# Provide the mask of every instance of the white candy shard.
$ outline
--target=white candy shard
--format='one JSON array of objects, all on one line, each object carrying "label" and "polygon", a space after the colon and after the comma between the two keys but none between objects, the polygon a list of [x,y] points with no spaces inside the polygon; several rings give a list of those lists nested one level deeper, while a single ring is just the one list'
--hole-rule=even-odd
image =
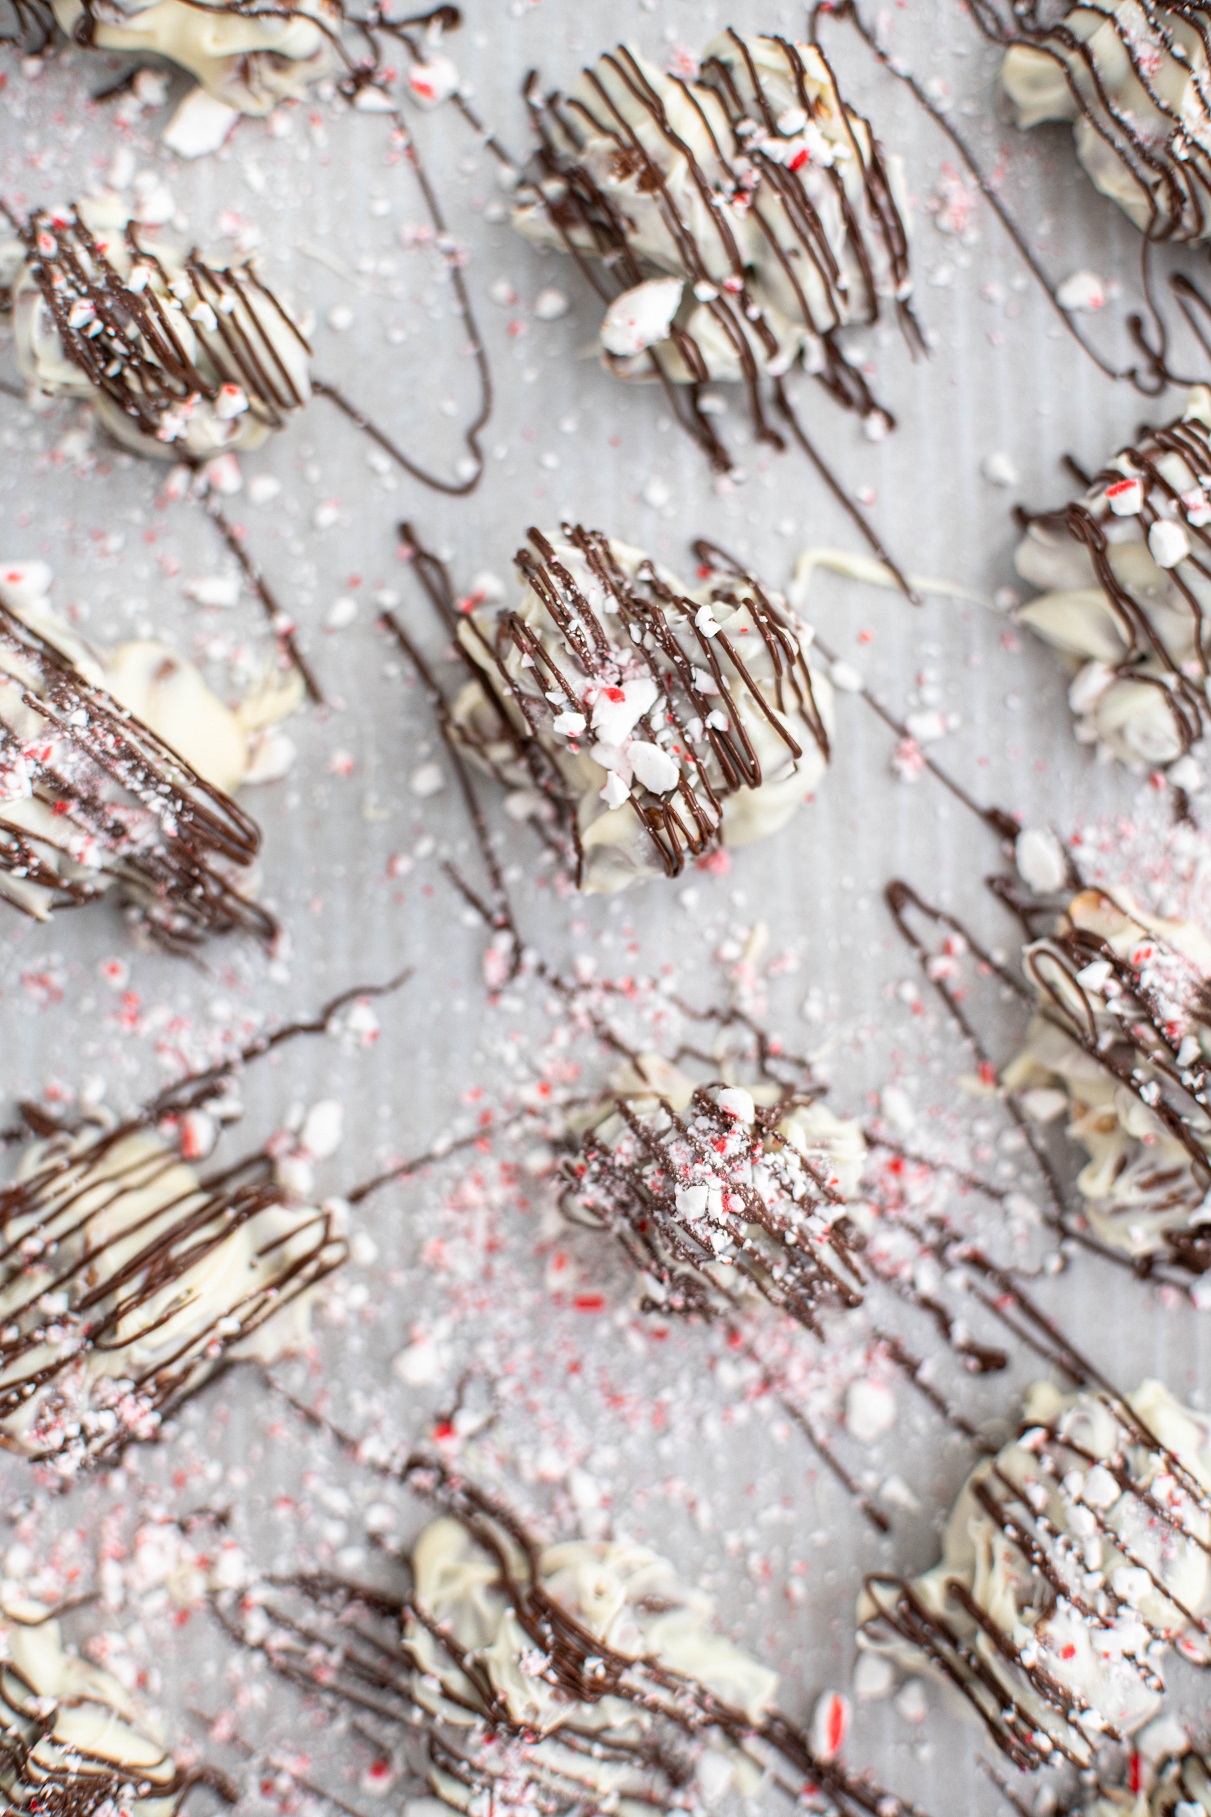
[{"label": "white candy shard", "polygon": [[607,353],[622,358],[635,356],[666,338],[682,296],[683,284],[679,278],[651,279],[621,294],[609,305],[600,330],[601,343]]},{"label": "white candy shard", "polygon": [[1051,894],[1063,887],[1068,875],[1068,864],[1063,848],[1055,834],[1048,829],[1026,828],[1018,835],[1015,844],[1015,862],[1020,877],[1032,890],[1041,895]]},{"label": "white candy shard", "polygon": [[162,135],[162,141],[167,149],[188,160],[208,155],[222,146],[240,116],[238,110],[199,86],[184,97]]}]

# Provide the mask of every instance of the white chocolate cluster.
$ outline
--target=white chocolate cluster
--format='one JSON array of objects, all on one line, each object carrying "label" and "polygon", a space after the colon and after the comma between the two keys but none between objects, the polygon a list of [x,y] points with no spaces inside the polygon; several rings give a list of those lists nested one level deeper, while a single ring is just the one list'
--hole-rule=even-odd
[{"label": "white chocolate cluster", "polygon": [[125,1693],[114,1678],[64,1648],[58,1622],[39,1604],[7,1596],[0,1608],[0,1791],[6,1795],[6,1809],[15,1813],[54,1812],[56,1817],[100,1817],[111,1812],[126,1817],[175,1817],[185,1782],[162,1740],[142,1726]]},{"label": "white chocolate cluster", "polygon": [[32,391],[90,402],[105,430],[124,446],[154,458],[202,461],[226,451],[252,451],[310,399],[309,346],[292,316],[248,266],[215,266],[171,246],[146,243],[116,197],[84,200],[71,211],[33,216],[25,239],[0,246],[0,279],[8,284],[17,365]]},{"label": "white chocolate cluster", "polygon": [[537,173],[514,217],[528,238],[599,263],[621,289],[607,308],[599,338],[609,369],[624,377],[662,376],[676,384],[784,375],[796,361],[819,374],[832,367],[831,336],[852,325],[871,323],[886,305],[905,306],[910,292],[904,187],[900,163],[880,148],[867,121],[844,103],[824,55],[813,45],[727,31],[708,43],[694,77],[665,73],[625,46],[600,57],[566,96],[554,98],[536,117],[543,147]]},{"label": "white chocolate cluster", "polygon": [[580,1137],[579,1155],[569,1170],[577,1209],[619,1236],[640,1267],[650,1302],[662,1306],[684,1293],[685,1271],[722,1291],[733,1304],[737,1296],[752,1296],[809,1318],[819,1299],[858,1297],[843,1232],[836,1228],[858,1194],[867,1151],[860,1123],[837,1116],[822,1101],[790,1094],[771,1084],[711,1084],[697,1088],[685,1073],[656,1056],[645,1055],[620,1078],[614,1093]]},{"label": "white chocolate cluster", "polygon": [[[133,639],[102,653],[91,648],[49,606],[52,575],[44,563],[0,563],[0,603],[64,659],[84,684],[102,691],[160,739],[204,781],[227,796],[247,780],[255,760],[257,729],[291,709],[298,696],[297,684],[263,693],[233,711],[217,698],[194,665],[156,639]],[[39,664],[12,644],[0,640],[0,833],[26,840],[57,879],[96,894],[108,888],[107,855],[92,824],[76,823],[37,778],[50,766],[69,784],[82,761],[72,745],[24,697],[42,693],[46,681]],[[37,919],[49,919],[56,898],[53,884],[0,867],[0,895]],[[138,821],[128,805],[121,809],[133,849],[139,845]],[[121,805],[124,791],[112,780],[105,795]],[[88,787],[97,779],[88,765]]]},{"label": "white chocolate cluster", "polygon": [[[757,1725],[771,1709],[778,1677],[714,1631],[710,1599],[685,1585],[664,1559],[635,1543],[575,1540],[542,1548],[530,1564],[514,1541],[503,1536],[504,1563],[460,1521],[442,1516],[423,1530],[412,1555],[416,1606],[454,1646],[410,1616],[404,1639],[414,1662],[412,1695],[456,1740],[455,1752],[471,1764],[472,1774],[456,1777],[435,1753],[429,1772],[433,1789],[457,1810],[479,1810],[474,1792],[485,1787],[493,1810],[527,1809],[537,1787],[629,1817],[649,1811],[662,1783],[652,1746],[669,1738],[661,1727],[661,1711],[693,1712],[691,1699],[659,1674],[690,1680],[749,1724]],[[745,1796],[756,1790],[761,1771],[733,1739],[701,1720],[674,1747],[686,1762],[690,1785],[713,1799],[731,1787]],[[551,1652],[534,1638],[534,1617],[544,1606],[560,1613],[547,1630],[557,1641]]]},{"label": "white chocolate cluster", "polygon": [[594,532],[566,527],[562,536],[530,536],[537,554],[522,550],[517,561],[525,588],[516,610],[482,605],[459,622],[459,641],[476,674],[453,703],[453,727],[464,748],[515,790],[541,793],[568,808],[582,889],[609,894],[654,876],[678,874],[690,858],[749,843],[779,831],[820,782],[828,762],[832,727],[832,686],[807,662],[812,631],[750,577],[714,576],[693,590],[635,549]]},{"label": "white chocolate cluster", "polygon": [[1072,121],[1078,157],[1097,188],[1124,210],[1148,237],[1198,243],[1211,237],[1211,76],[1206,35],[1195,9],[1156,0],[1099,0],[1098,4],[1076,4],[1053,25],[1031,29],[1005,54],[1001,80],[1022,129],[1053,121]]},{"label": "white chocolate cluster", "polygon": [[1207,1096],[1211,1075],[1211,941],[1194,923],[1167,921],[1138,911],[1128,898],[1086,889],[1072,899],[1052,935],[1025,947],[1025,972],[1040,1002],[1023,1050],[1004,1073],[1004,1085],[1041,1122],[1064,1114],[1069,1135],[1089,1157],[1076,1179],[1092,1232],[1103,1244],[1138,1258],[1168,1253],[1196,1268],[1201,1247],[1211,1256],[1211,1117]]},{"label": "white chocolate cluster", "polygon": [[[1040,594],[1020,609],[1020,619],[1065,656],[1074,673],[1069,693],[1078,739],[1137,770],[1181,763],[1211,724],[1208,676],[1211,672],[1211,534],[1211,390],[1200,385],[1191,392],[1185,415],[1116,455],[1083,498],[1061,511],[1034,518],[1015,555],[1017,570]],[[1173,776],[1198,786],[1198,769],[1192,760]]]},{"label": "white chocolate cluster", "polygon": [[62,1475],[120,1450],[127,1441],[154,1438],[164,1416],[227,1361],[253,1358],[267,1363],[300,1346],[307,1338],[314,1288],[344,1255],[325,1212],[294,1202],[271,1182],[264,1164],[253,1164],[246,1179],[208,1185],[165,1136],[142,1124],[116,1126],[98,1118],[80,1129],[33,1141],[22,1155],[16,1179],[6,1193],[6,1258],[0,1268],[0,1444],[23,1455],[49,1461]]},{"label": "white chocolate cluster", "polygon": [[343,13],[337,0],[51,0],[56,21],[67,37],[107,51],[165,58],[191,73],[208,93],[240,113],[264,115],[281,101],[301,99],[314,84],[334,73],[339,64],[338,45]]},{"label": "white chocolate cluster", "polygon": [[1103,1740],[1132,1736],[1156,1715],[1162,1703],[1166,1657],[1174,1646],[1199,1663],[1207,1663],[1206,1619],[1211,1613],[1211,1439],[1206,1420],[1179,1405],[1161,1384],[1149,1380],[1123,1402],[1092,1390],[1066,1395],[1050,1384],[1036,1384],[1027,1397],[1021,1436],[976,1466],[947,1523],[939,1565],[913,1580],[871,1579],[858,1606],[868,1644],[887,1649],[905,1663],[938,1671],[958,1689],[1012,1760],[1033,1767],[1063,1755],[1087,1765]]}]

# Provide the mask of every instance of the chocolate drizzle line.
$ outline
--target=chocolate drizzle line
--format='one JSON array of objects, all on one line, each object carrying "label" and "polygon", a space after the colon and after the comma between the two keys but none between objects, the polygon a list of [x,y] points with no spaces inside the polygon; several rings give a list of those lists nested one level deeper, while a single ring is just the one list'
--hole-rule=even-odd
[{"label": "chocolate drizzle line", "polygon": [[[737,358],[755,436],[779,451],[786,445],[770,414],[781,416],[794,440],[910,598],[914,596],[855,500],[845,490],[804,429],[782,378],[769,379],[765,367],[778,351],[778,340],[749,288],[750,275],[731,232],[712,175],[698,162],[630,51],[623,45],[600,59],[673,160],[684,160],[693,187],[713,218],[719,246],[704,247],[674,197],[665,174],[594,68],[583,72],[594,101],[540,92],[537,72],[531,72],[523,90],[538,147],[521,195],[544,215],[584,276],[606,304],[647,278],[668,274],[635,251],[625,218],[578,156],[591,135],[614,141],[618,166],[636,174],[641,195],[658,198],[660,215],[683,263],[688,284],[709,289],[708,313]],[[728,28],[754,95],[744,95],[730,66],[717,56],[704,61],[695,80],[669,77],[704,125],[710,118],[702,103],[708,95],[721,106],[732,140],[715,148],[722,169],[743,158],[755,168],[760,186],[749,206],[797,299],[801,325],[822,347],[823,369],[815,376],[838,404],[895,425],[889,411],[877,405],[860,370],[849,362],[838,337],[844,325],[872,324],[881,318],[872,258],[837,171],[830,172],[848,251],[862,275],[868,299],[863,315],[848,319],[849,292],[826,228],[801,179],[743,132],[755,109],[765,130],[779,130],[760,72],[741,35]],[[893,200],[882,148],[871,131],[869,155],[862,150],[856,115],[840,96],[831,70],[821,53],[836,116],[846,123],[850,150],[862,171],[865,195],[898,292],[909,285],[908,234]],[[731,472],[732,460],[701,403],[710,378],[706,356],[688,328],[674,323],[668,338],[693,378],[687,385],[675,382],[653,349],[646,354],[646,368],[660,382],[675,421],[703,448],[715,472]],[[778,227],[791,230],[803,259],[826,289],[825,315],[817,318],[765,206],[776,208]],[[803,58],[792,41],[777,37],[789,80],[808,116],[813,112]],[[897,295],[893,310],[913,354],[926,351],[924,339],[905,295]],[[721,253],[732,269],[721,287],[710,274]]]},{"label": "chocolate drizzle line", "polygon": [[[873,1782],[815,1754],[804,1731],[776,1711],[754,1721],[697,1680],[650,1659],[614,1651],[546,1588],[540,1577],[541,1543],[506,1505],[425,1454],[413,1453],[399,1460],[370,1465],[457,1521],[494,1567],[494,1587],[505,1597],[547,1684],[579,1703],[595,1704],[608,1697],[630,1705],[650,1733],[638,1736],[560,1724],[557,1737],[576,1755],[635,1768],[641,1800],[657,1811],[676,1811],[694,1770],[688,1751],[698,1737],[717,1733],[748,1757],[770,1768],[782,1790],[814,1794],[832,1817],[920,1817],[915,1808]],[[545,1817],[571,1817],[586,1810],[583,1785],[541,1782],[525,1762],[534,1733],[512,1717],[479,1663],[417,1602],[408,1557],[397,1557],[399,1588],[374,1590],[323,1571],[267,1579],[270,1635],[251,1640],[238,1611],[220,1601],[216,1611],[227,1633],[264,1656],[275,1671],[298,1687],[358,1712],[401,1740],[419,1733],[428,1771],[450,1774],[469,1791],[491,1797],[498,1771],[516,1767]],[[469,1690],[442,1692],[467,1720],[445,1724],[421,1703],[403,1629],[411,1621],[424,1630],[445,1656],[445,1669],[465,1676]],[[291,1400],[302,1416],[334,1438],[357,1461],[366,1462],[363,1448],[327,1419]]]},{"label": "chocolate drizzle line", "polygon": [[[153,936],[169,950],[187,951],[208,935],[245,931],[269,944],[278,930],[270,913],[238,893],[227,874],[250,868],[260,847],[259,828],[232,799],[197,775],[174,751],[9,609],[0,604],[0,646],[34,682],[6,684],[19,689],[22,703],[45,724],[45,732],[23,742],[0,715],[0,773],[11,768],[27,778],[34,798],[45,803],[62,826],[59,834],[32,833],[0,815],[0,870],[51,892],[58,906],[82,904],[102,894],[105,878],[126,885]],[[81,877],[61,877],[53,860],[57,851],[70,858],[82,851],[88,868]]]},{"label": "chocolate drizzle line", "polygon": [[[930,1610],[907,1578],[873,1577],[866,1584],[877,1611],[868,1624],[873,1632],[891,1632],[926,1656],[956,1687],[984,1722],[993,1741],[1019,1769],[1032,1770],[1061,1758],[1078,1768],[1088,1765],[1092,1750],[1080,1722],[1089,1707],[1081,1695],[1035,1659],[1028,1662],[1014,1637],[972,1599],[958,1579],[947,1579],[947,1593],[992,1646],[992,1660],[976,1653],[974,1643],[945,1617]],[[1066,1603],[1096,1629],[1111,1625],[1125,1605],[1109,1584],[1088,1589],[1078,1545],[1046,1516],[995,1462],[972,1490],[983,1514],[999,1529],[1033,1583],[1032,1601],[1047,1610]],[[1211,1501],[1205,1489],[1120,1397],[1102,1392],[1095,1398],[1116,1419],[1117,1446],[1105,1463],[1118,1488],[1150,1521],[1167,1527],[1174,1541],[1207,1553],[1211,1548],[1198,1529],[1211,1517]],[[1040,1461],[1041,1477],[1057,1493],[1068,1469],[1098,1462],[1053,1424],[1041,1427],[1033,1453]],[[1127,1539],[1098,1518],[1101,1535],[1136,1568],[1143,1568],[1166,1607],[1205,1635],[1208,1624],[1185,1608],[1150,1567],[1143,1566]],[[1162,1504],[1129,1458],[1132,1447],[1147,1453],[1144,1469],[1155,1462],[1172,1474],[1182,1490],[1183,1508]],[[1169,1639],[1170,1626],[1131,1607],[1156,1642]],[[1160,1688],[1152,1666],[1140,1660],[1134,1669],[1143,1686]],[[1039,1700],[1044,1709],[1034,1713],[1020,1701],[1024,1689]],[[1108,1725],[1097,1732],[1105,1738],[1122,1739]]]},{"label": "chocolate drizzle line", "polygon": [[[408,966],[383,983],[354,985],[331,998],[312,1016],[276,1026],[253,1037],[230,1058],[205,1069],[187,1074],[168,1085],[144,1108],[144,1119],[156,1121],[197,1108],[220,1093],[239,1072],[256,1060],[299,1038],[326,1034],[342,1011],[355,1002],[390,997],[404,987],[414,975],[414,968]],[[31,1106],[22,1106],[23,1115],[29,1120]]]},{"label": "chocolate drizzle line", "polygon": [[[114,1764],[112,1754],[91,1752],[77,1742],[59,1741],[54,1734],[61,1713],[111,1707],[92,1697],[62,1695],[49,1700],[7,1659],[0,1665],[0,1779],[9,1812],[45,1813],[45,1817],[97,1817],[98,1813],[126,1811],[134,1800],[169,1800],[173,1814],[182,1811],[197,1789],[209,1790],[225,1805],[236,1804],[238,1793],[227,1777],[210,1767],[183,1769],[165,1752],[151,1767]],[[31,1622],[6,1610],[3,1618],[7,1624],[35,1627],[63,1612],[58,1609]]]},{"label": "chocolate drizzle line", "polygon": [[[679,876],[689,861],[721,848],[724,800],[742,788],[759,788],[764,775],[743,716],[760,717],[797,763],[810,739],[827,760],[831,749],[795,627],[754,576],[736,571],[710,589],[711,601],[731,608],[745,606],[774,670],[774,704],[769,703],[726,630],[709,637],[695,623],[703,602],[677,595],[646,562],[632,581],[623,572],[604,533],[566,524],[563,529],[614,607],[614,628],[598,615],[547,539],[535,528],[516,557],[517,572],[545,608],[547,637],[554,636],[568,664],[598,686],[617,686],[626,667],[654,679],[675,734],[681,774],[675,792],[658,796],[634,782],[628,799],[667,877]],[[499,611],[491,636],[454,604],[453,588],[432,555],[405,524],[400,532],[417,557],[418,572],[450,631],[476,639],[487,665],[474,661],[460,639],[456,646],[494,715],[494,735],[477,739],[473,728],[461,724],[452,735],[507,787],[516,785],[491,750],[498,740],[555,810],[563,841],[574,855],[577,880],[583,878],[584,860],[576,819],[576,798],[550,748],[552,720],[563,710],[581,711],[582,703],[572,679],[532,625],[514,611]],[[508,664],[528,658],[536,685],[528,688]],[[695,679],[695,664],[712,676],[716,692],[706,696]],[[727,708],[728,725],[707,725],[717,699]],[[651,733],[656,727],[646,714],[640,723]],[[387,621],[401,638],[398,621]]]},{"label": "chocolate drizzle line", "polygon": [[[1191,550],[1168,574],[1167,610],[1189,614],[1192,649],[1189,663],[1179,663],[1170,652],[1146,593],[1130,589],[1117,575],[1112,554],[1124,545],[1108,540],[1104,526],[1107,506],[1098,514],[1099,499],[1075,501],[1060,511],[1036,513],[1017,510],[1017,521],[1024,530],[1035,524],[1048,533],[1061,534],[1086,551],[1096,584],[1104,594],[1125,647],[1122,657],[1111,666],[1114,677],[1154,688],[1166,706],[1182,751],[1187,751],[1211,729],[1211,713],[1206,690],[1211,674],[1211,627],[1193,582],[1211,590],[1211,530],[1196,520],[1204,482],[1211,477],[1211,428],[1194,418],[1179,417],[1162,426],[1140,430],[1138,444],[1121,449],[1115,459],[1093,477],[1082,477],[1089,495],[1123,481],[1126,472],[1139,478],[1144,499],[1137,518],[1143,540],[1157,522],[1174,522],[1184,530]],[[1189,485],[1174,484],[1161,466],[1176,459],[1185,466]],[[1161,675],[1142,673],[1144,663],[1160,665]]]},{"label": "chocolate drizzle line", "polygon": [[[1157,239],[1176,236],[1148,234],[1144,236],[1141,253],[1141,286],[1147,314],[1129,313],[1126,324],[1131,343],[1142,359],[1126,368],[1115,365],[1087,338],[1075,313],[1064,305],[1051,278],[963,136],[912,73],[886,51],[854,0],[822,0],[812,8],[813,35],[822,16],[848,21],[882,67],[902,83],[951,144],[1066,330],[1105,377],[1129,383],[1145,396],[1157,396],[1169,384],[1189,384],[1198,380],[1180,377],[1168,364],[1168,331],[1155,303],[1152,265]],[[1211,302],[1187,274],[1171,273],[1166,280],[1177,306],[1205,354],[1211,347],[1195,316],[1211,314]],[[993,0],[972,0],[969,11],[985,34],[1004,47],[1019,42],[1031,42],[1030,36],[1000,23]],[[1038,17],[1034,0],[1013,1],[1015,19]],[[1164,11],[1203,14],[1198,0],[1179,0]],[[1083,110],[1104,137],[1104,130],[1078,93]],[[1152,16],[1161,10],[1150,0],[1140,0]],[[1180,183],[1179,167],[1175,164],[1169,178]],[[1128,122],[1118,113],[1115,128]],[[1064,27],[1051,29],[1072,38]],[[1106,9],[1104,17],[1112,21],[1116,16]],[[1079,46],[1081,56],[1088,56],[1087,47]]]},{"label": "chocolate drizzle line", "polygon": [[213,493],[207,491],[203,507],[263,608],[270,628],[301,677],[308,696],[315,705],[323,704],[323,693],[314,672],[299,646],[295,634],[295,624],[283,607],[260,566],[248,549],[243,531],[233,524]]}]

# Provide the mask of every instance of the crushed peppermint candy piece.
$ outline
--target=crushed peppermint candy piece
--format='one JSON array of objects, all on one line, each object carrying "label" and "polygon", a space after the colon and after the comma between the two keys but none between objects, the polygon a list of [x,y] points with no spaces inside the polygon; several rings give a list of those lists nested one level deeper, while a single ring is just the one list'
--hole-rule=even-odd
[{"label": "crushed peppermint candy piece", "polygon": [[839,1692],[827,1691],[818,1698],[813,1711],[811,1726],[812,1746],[818,1758],[827,1762],[837,1759],[843,1747],[850,1724],[851,1712],[848,1700]]},{"label": "crushed peppermint candy piece", "polygon": [[600,329],[601,343],[606,353],[616,357],[632,357],[667,338],[685,286],[679,278],[658,278],[644,281],[621,294],[609,306]]},{"label": "crushed peppermint candy piece", "polygon": [[1190,555],[1190,542],[1185,528],[1174,520],[1160,517],[1150,528],[1148,534],[1148,548],[1159,568],[1168,570],[1173,568]]},{"label": "crushed peppermint candy piece", "polygon": [[1113,514],[1120,516],[1136,515],[1141,511],[1144,499],[1143,483],[1139,477],[1128,477],[1117,481],[1108,486],[1105,491],[1105,497]]}]

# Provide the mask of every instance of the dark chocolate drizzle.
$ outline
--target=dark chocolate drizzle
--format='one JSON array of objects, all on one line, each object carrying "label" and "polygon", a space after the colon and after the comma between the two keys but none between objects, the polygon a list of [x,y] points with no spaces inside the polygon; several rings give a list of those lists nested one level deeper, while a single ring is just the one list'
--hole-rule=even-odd
[{"label": "dark chocolate drizzle", "polygon": [[[1037,1659],[1026,1660],[1015,1638],[953,1578],[947,1580],[947,1594],[990,1644],[992,1658],[976,1653],[972,1635],[928,1608],[909,1579],[876,1575],[866,1582],[877,1612],[867,1625],[875,1636],[892,1635],[920,1652],[954,1684],[984,1723],[993,1741],[1017,1767],[1029,1771],[1061,1759],[1083,1769],[1092,1759],[1093,1745],[1079,1723],[1091,1706]],[[1108,1581],[1090,1584],[1080,1547],[1069,1533],[1053,1523],[994,1460],[973,1487],[977,1505],[1019,1557],[1018,1569],[1032,1588],[1021,1599],[1045,1616],[1066,1603],[1095,1630],[1110,1627],[1126,1605]],[[1172,1541],[1207,1553],[1211,1547],[1199,1528],[1211,1518],[1211,1501],[1205,1488],[1117,1394],[1102,1392],[1095,1397],[1115,1418],[1119,1442],[1105,1464],[1117,1486],[1149,1521],[1167,1528]],[[1131,1610],[1155,1641],[1168,1642],[1172,1626],[1191,1627],[1206,1638],[1208,1622],[1179,1603],[1164,1581],[1133,1552],[1129,1543],[1098,1515],[1098,1532],[1133,1566],[1143,1569],[1166,1607],[1167,1618],[1149,1619],[1135,1604]],[[1041,1464],[1040,1478],[1057,1492],[1067,1470],[1100,1462],[1052,1425],[1031,1429],[1040,1435],[1031,1447]],[[1158,1500],[1144,1476],[1153,1464],[1171,1473],[1182,1493],[1182,1508]],[[1161,1688],[1152,1663],[1139,1660],[1130,1665],[1143,1688]],[[1032,1712],[1020,1699],[1027,1692],[1040,1700],[1043,1712]],[[1111,1727],[1101,1727],[1102,1738],[1121,1739]]]},{"label": "dark chocolate drizzle", "polygon": [[243,530],[234,525],[212,491],[206,491],[203,507],[262,607],[269,625],[283,651],[300,675],[309,698],[316,704],[323,704],[323,693],[314,671],[298,645],[294,621],[285,610],[259,564],[248,548]]},{"label": "dark chocolate drizzle", "polygon": [[[1168,710],[1181,749],[1186,752],[1211,729],[1211,712],[1206,691],[1211,672],[1211,626],[1193,580],[1211,591],[1211,528],[1195,521],[1200,501],[1211,502],[1211,487],[1202,484],[1211,478],[1211,429],[1198,420],[1180,416],[1165,425],[1140,430],[1137,444],[1123,448],[1098,474],[1083,480],[1087,497],[1054,512],[1016,513],[1022,529],[1035,525],[1054,538],[1062,536],[1087,552],[1093,580],[1104,594],[1126,648],[1112,668],[1115,677],[1154,688]],[[1106,486],[1122,483],[1126,473],[1137,476],[1143,488],[1143,504],[1137,517],[1143,539],[1158,521],[1176,522],[1186,533],[1191,552],[1168,572],[1165,609],[1190,615],[1191,656],[1179,662],[1170,651],[1146,593],[1129,588],[1114,570],[1113,551],[1124,546],[1107,538],[1106,523],[1114,521],[1100,496]],[[1175,484],[1160,468],[1176,459],[1185,465],[1188,484]],[[1159,665],[1161,675],[1143,673],[1144,664]]]},{"label": "dark chocolate drizzle", "polygon": [[[232,799],[197,775],[176,753],[8,608],[0,604],[0,650],[35,677],[31,685],[16,684],[23,705],[44,722],[46,733],[24,740],[0,716],[0,771],[15,767],[62,824],[62,837],[34,834],[0,816],[0,870],[50,890],[58,907],[94,900],[111,880],[124,885],[153,936],[170,950],[187,951],[209,935],[240,931],[270,943],[278,930],[271,914],[239,893],[230,878],[250,868],[260,847],[259,828]],[[90,870],[77,877],[60,875],[54,858],[88,846]]]},{"label": "dark chocolate drizzle", "polygon": [[[800,1794],[813,1787],[819,1808],[831,1817],[914,1817],[915,1808],[862,1775],[816,1755],[804,1731],[776,1711],[755,1721],[696,1680],[657,1662],[612,1650],[542,1584],[540,1542],[507,1506],[424,1454],[414,1454],[377,1468],[459,1522],[494,1567],[495,1585],[507,1600],[547,1683],[576,1702],[595,1704],[607,1697],[629,1704],[646,1725],[643,1736],[562,1723],[557,1738],[576,1755],[634,1769],[637,1796],[657,1812],[677,1810],[693,1774],[694,1743],[715,1732],[770,1770],[781,1789]],[[586,1817],[596,1806],[577,1785],[526,1764],[533,1733],[513,1719],[474,1658],[417,1602],[407,1556],[398,1556],[399,1586],[386,1590],[359,1585],[323,1571],[268,1579],[263,1607],[272,1625],[268,1637],[251,1639],[240,1608],[220,1601],[216,1612],[229,1634],[258,1651],[287,1680],[367,1719],[387,1737],[420,1739],[425,1771],[450,1775],[469,1791],[489,1796],[512,1768],[544,1817]],[[434,1716],[421,1701],[403,1631],[409,1621],[424,1629],[443,1652],[447,1669],[465,1675],[470,1691],[443,1693],[468,1719],[456,1725]],[[361,1448],[323,1416],[298,1408],[359,1460]]]},{"label": "dark chocolate drizzle", "polygon": [[[516,558],[519,578],[536,593],[568,665],[599,687],[616,687],[629,673],[652,677],[659,691],[658,706],[673,726],[680,774],[675,791],[659,796],[632,782],[627,797],[667,877],[678,876],[690,861],[720,849],[723,837],[722,803],[740,788],[759,789],[764,773],[744,720],[759,717],[774,731],[793,763],[802,758],[809,739],[828,760],[830,747],[799,636],[788,617],[751,574],[730,573],[710,587],[710,600],[729,608],[745,606],[775,672],[772,705],[750,674],[741,651],[724,630],[709,638],[695,623],[703,602],[676,594],[646,562],[632,581],[622,572],[604,533],[566,524],[563,529],[616,609],[608,621],[594,610],[543,534],[534,528]],[[501,610],[489,635],[473,615],[459,614],[447,576],[434,586],[435,559],[406,525],[401,532],[418,558],[418,571],[451,631],[475,639],[486,663],[473,660],[461,640],[458,647],[492,714],[493,732],[483,735],[462,723],[453,736],[507,787],[523,772],[553,807],[580,881],[585,863],[576,820],[577,799],[558,761],[549,728],[556,714],[584,707],[572,678],[517,611]],[[530,687],[507,666],[519,656],[529,660]],[[695,666],[711,674],[717,693],[704,694],[695,679]],[[506,745],[515,774],[504,774],[492,747]],[[658,728],[656,707],[638,723],[651,738]],[[708,725],[718,701],[727,713],[727,726]]]}]

